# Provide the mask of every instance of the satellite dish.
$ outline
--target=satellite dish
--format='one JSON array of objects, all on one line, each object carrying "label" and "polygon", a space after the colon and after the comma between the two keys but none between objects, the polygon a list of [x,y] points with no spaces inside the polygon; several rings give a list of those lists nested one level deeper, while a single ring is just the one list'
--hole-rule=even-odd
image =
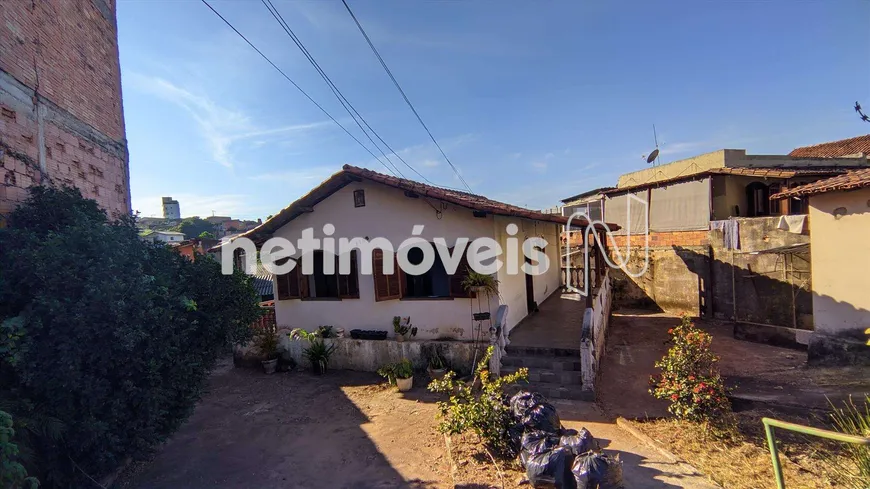
[{"label": "satellite dish", "polygon": [[646,159],[647,163],[652,163],[655,161],[659,154],[659,150],[657,147],[656,149],[652,151],[648,157]]}]

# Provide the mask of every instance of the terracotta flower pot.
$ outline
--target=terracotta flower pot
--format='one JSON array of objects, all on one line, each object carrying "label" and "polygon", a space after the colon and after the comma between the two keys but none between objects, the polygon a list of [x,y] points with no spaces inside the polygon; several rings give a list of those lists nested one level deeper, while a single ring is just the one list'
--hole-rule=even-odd
[{"label": "terracotta flower pot", "polygon": [[396,334],[396,341],[399,342],[404,342],[405,340],[405,335],[401,334]]},{"label": "terracotta flower pot", "polygon": [[411,389],[413,384],[413,376],[405,379],[401,378],[396,378],[396,382],[399,392],[405,392]]}]

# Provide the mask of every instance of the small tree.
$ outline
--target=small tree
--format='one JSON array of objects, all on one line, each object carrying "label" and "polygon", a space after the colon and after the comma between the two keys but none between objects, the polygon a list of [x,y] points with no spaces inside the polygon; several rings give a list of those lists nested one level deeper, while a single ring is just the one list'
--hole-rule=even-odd
[{"label": "small tree", "polygon": [[[32,187],[30,198],[10,214],[8,229],[0,229],[0,400],[16,422],[15,430],[28,435],[19,449],[34,452],[33,462],[25,460],[24,465],[48,487],[85,487],[92,484],[85,475],[98,479],[116,469],[127,457],[139,455],[165,440],[191,414],[217,358],[237,343],[245,343],[251,335],[250,325],[261,315],[257,296],[249,278],[240,272],[223,276],[219,262],[207,257],[191,262],[164,244],[141,241],[131,217],[111,221],[93,200],[84,199],[77,189]],[[38,429],[19,425],[20,420],[55,420],[63,426],[62,437],[52,436],[54,421]]]},{"label": "small tree", "polygon": [[215,239],[215,237],[213,233],[206,231],[204,231],[198,235],[198,238],[203,239]]},{"label": "small tree", "polygon": [[718,357],[711,352],[711,335],[697,328],[688,316],[683,315],[679,325],[669,330],[672,346],[664,357],[654,365],[662,371],[659,376],[651,378],[652,387],[649,392],[657,398],[670,401],[669,412],[679,419],[694,421],[709,421],[716,420],[731,410],[727,395],[727,391],[717,366]]},{"label": "small tree", "polygon": [[[528,378],[528,371],[525,367],[512,374],[491,380],[488,368],[489,361],[493,353],[493,347],[489,346],[483,357],[477,365],[473,382],[469,384],[455,380],[455,373],[450,371],[440,380],[434,380],[428,385],[429,391],[450,394],[449,400],[438,402],[440,420],[439,431],[446,434],[460,434],[469,431],[475,432],[489,448],[502,455],[511,455],[512,448],[508,430],[513,420],[503,392],[505,387]],[[481,386],[479,392],[475,392],[474,387],[477,383]]]}]

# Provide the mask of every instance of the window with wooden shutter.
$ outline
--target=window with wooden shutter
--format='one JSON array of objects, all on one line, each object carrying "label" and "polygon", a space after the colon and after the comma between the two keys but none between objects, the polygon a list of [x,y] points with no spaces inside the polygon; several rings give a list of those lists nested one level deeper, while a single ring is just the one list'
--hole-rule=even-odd
[{"label": "window with wooden shutter", "polygon": [[296,299],[301,298],[300,289],[300,273],[299,271],[301,264],[297,262],[297,264],[291,271],[286,274],[276,276],[277,290],[278,300]]},{"label": "window with wooden shutter", "polygon": [[[475,293],[467,290],[462,286],[462,282],[468,277],[469,271],[469,266],[466,253],[463,252],[458,265],[454,274],[450,276],[450,293],[451,297],[471,298],[475,297]],[[449,251],[452,257],[454,252],[454,248],[451,247]]]},{"label": "window with wooden shutter", "polygon": [[[356,251],[352,251],[350,254],[350,261],[351,269],[349,275],[338,275],[339,293],[340,298],[359,298],[359,283]],[[339,262],[336,265],[336,270],[339,270]]]},{"label": "window with wooden shutter", "polygon": [[394,273],[390,275],[384,274],[384,258],[383,251],[379,249],[374,249],[372,259],[372,268],[375,293],[375,301],[381,301],[392,300],[401,298],[401,293],[400,272],[394,263]]}]

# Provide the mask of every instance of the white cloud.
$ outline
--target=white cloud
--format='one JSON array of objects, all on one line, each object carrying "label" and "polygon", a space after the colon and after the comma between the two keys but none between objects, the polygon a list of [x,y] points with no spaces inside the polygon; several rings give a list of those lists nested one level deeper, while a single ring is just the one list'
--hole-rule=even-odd
[{"label": "white cloud", "polygon": [[531,165],[535,170],[543,172],[544,170],[545,172],[548,167],[548,163],[546,161],[541,160],[533,162],[532,161]]},{"label": "white cloud", "polygon": [[436,160],[430,159],[429,159],[422,161],[421,164],[423,167],[432,168],[440,166],[440,162]]},{"label": "white cloud", "polygon": [[127,74],[127,81],[138,90],[151,94],[175,104],[186,110],[195,121],[215,161],[224,166],[230,168],[234,166],[232,150],[232,144],[250,139],[253,146],[264,146],[269,138],[284,137],[329,125],[332,121],[323,121],[266,128],[254,123],[249,116],[240,111],[222,107],[206,96],[196,94],[161,78],[142,75],[137,73]]}]

